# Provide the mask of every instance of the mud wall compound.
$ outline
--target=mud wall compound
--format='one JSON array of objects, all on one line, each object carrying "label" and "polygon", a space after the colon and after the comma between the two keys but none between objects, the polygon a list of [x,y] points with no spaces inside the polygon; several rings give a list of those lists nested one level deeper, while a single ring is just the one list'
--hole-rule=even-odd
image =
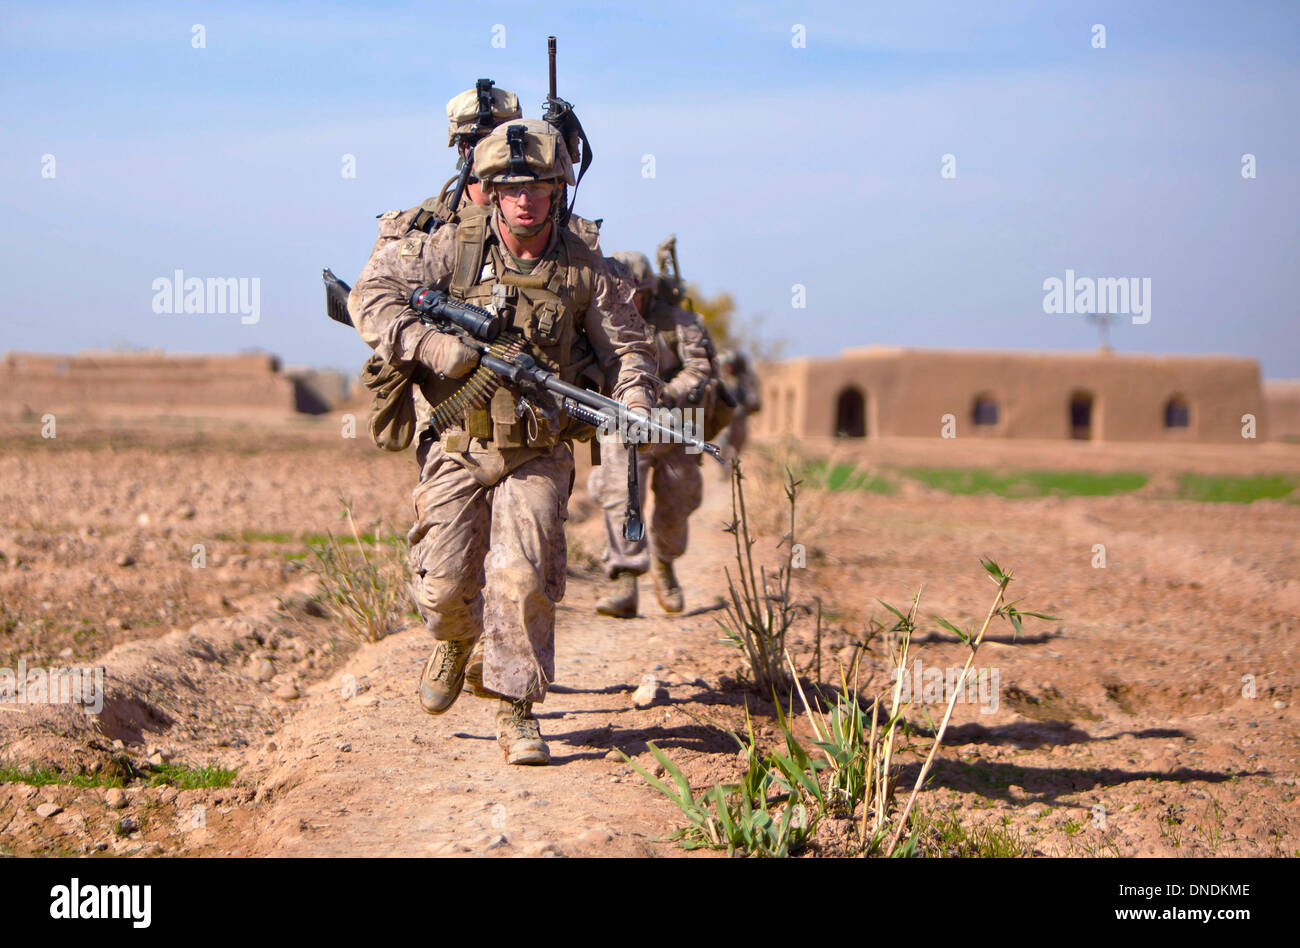
[{"label": "mud wall compound", "polygon": [[243,408],[289,412],[329,410],[336,394],[346,389],[345,383],[305,370],[285,373],[276,357],[267,353],[227,355],[179,355],[147,352],[58,355],[9,352],[0,363],[0,414],[7,416],[63,411],[94,414],[121,408],[161,414],[194,409],[223,410]]},{"label": "mud wall compound", "polygon": [[1263,395],[1268,426],[1269,438],[1276,440],[1300,440],[1300,380],[1264,381],[1263,386]]},{"label": "mud wall compound", "polygon": [[[801,358],[762,365],[763,409],[754,419],[754,433],[761,436],[924,437],[943,436],[1110,441],[1161,441],[1253,444],[1269,435],[1257,361],[1239,357],[1122,355],[1107,351],[1080,353],[918,349],[875,346],[847,350],[837,358]],[[1255,438],[1243,437],[1243,415],[1254,418]]]}]

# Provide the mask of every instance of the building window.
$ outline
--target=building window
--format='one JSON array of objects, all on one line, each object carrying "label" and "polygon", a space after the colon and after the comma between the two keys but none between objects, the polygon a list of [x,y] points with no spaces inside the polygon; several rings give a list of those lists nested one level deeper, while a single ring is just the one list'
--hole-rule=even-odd
[{"label": "building window", "polygon": [[974,400],[972,410],[972,419],[975,426],[996,426],[999,421],[999,405],[991,394],[980,394]]},{"label": "building window", "polygon": [[1187,428],[1190,424],[1190,409],[1188,403],[1180,396],[1174,396],[1165,405],[1164,422],[1165,428]]},{"label": "building window", "polygon": [[865,398],[861,391],[856,388],[851,387],[843,390],[837,398],[835,432],[836,437],[849,438],[866,438],[866,413]]}]

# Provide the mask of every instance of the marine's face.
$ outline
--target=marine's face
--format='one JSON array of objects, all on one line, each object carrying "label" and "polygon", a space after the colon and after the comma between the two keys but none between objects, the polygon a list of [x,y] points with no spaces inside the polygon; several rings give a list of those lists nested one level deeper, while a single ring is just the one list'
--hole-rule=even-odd
[{"label": "marine's face", "polygon": [[518,237],[531,237],[541,232],[549,221],[555,186],[552,182],[532,182],[527,184],[500,185],[495,188],[502,216],[512,234]]}]

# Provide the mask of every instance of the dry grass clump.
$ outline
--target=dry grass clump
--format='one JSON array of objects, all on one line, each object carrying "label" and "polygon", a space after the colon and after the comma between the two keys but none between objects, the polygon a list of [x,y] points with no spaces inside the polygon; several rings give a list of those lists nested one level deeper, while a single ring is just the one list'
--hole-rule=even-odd
[{"label": "dry grass clump", "polygon": [[791,680],[785,672],[786,634],[802,610],[791,597],[798,484],[788,472],[784,487],[788,510],[788,531],[781,543],[786,546],[786,561],[771,574],[763,564],[755,568],[752,548],[757,539],[751,532],[743,485],[745,479],[738,461],[732,468],[731,479],[733,519],[724,529],[735,539],[735,573],[725,568],[730,599],[725,605],[725,619],[717,620],[728,640],[745,654],[754,683],[761,693],[788,692]]},{"label": "dry grass clump", "polygon": [[363,642],[374,642],[403,627],[415,616],[409,599],[407,576],[408,572],[406,541],[400,536],[383,537],[378,525],[366,538],[358,531],[350,502],[342,499],[342,514],[348,522],[351,536],[339,537],[327,531],[323,539],[313,540],[309,545],[309,558],[305,565],[319,577],[321,588],[318,600],[327,612],[341,623],[351,638]]}]

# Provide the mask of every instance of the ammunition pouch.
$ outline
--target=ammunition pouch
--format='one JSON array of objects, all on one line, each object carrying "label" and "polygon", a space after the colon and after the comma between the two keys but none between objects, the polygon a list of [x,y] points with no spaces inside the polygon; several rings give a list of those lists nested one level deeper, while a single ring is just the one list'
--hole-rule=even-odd
[{"label": "ammunition pouch", "polygon": [[361,382],[371,393],[369,427],[372,439],[378,447],[391,451],[403,451],[411,444],[416,428],[416,414],[413,396],[413,386],[417,384],[416,376],[421,370],[417,367],[412,371],[400,369],[385,361],[378,353],[374,353],[362,367]]}]

